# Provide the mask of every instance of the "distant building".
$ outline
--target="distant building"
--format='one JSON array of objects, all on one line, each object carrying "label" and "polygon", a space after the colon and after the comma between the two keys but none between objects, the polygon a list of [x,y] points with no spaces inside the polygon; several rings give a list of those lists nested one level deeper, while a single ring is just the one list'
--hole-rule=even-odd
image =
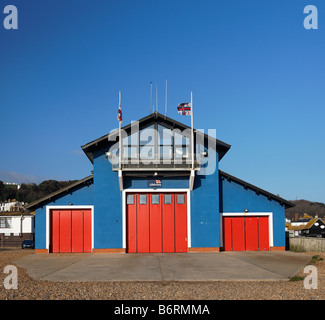
[{"label": "distant building", "polygon": [[5,185],[14,186],[18,187],[17,188],[17,190],[19,190],[21,186],[21,185],[16,183],[12,183],[4,182]]},{"label": "distant building", "polygon": [[15,200],[10,201],[9,199],[7,202],[1,202],[0,205],[0,212],[6,212],[23,211],[24,209],[24,203],[20,202],[19,202],[14,199]]},{"label": "distant building", "polygon": [[21,246],[23,240],[30,239],[34,239],[34,214],[7,213],[0,213],[0,247],[14,247]]},{"label": "distant building", "polygon": [[305,213],[302,217],[298,217],[296,216],[295,220],[291,222],[291,226],[296,226],[307,225],[308,223],[313,217]]},{"label": "distant building", "polygon": [[315,218],[310,220],[307,225],[304,226],[301,230],[301,236],[312,237],[325,237],[325,223],[322,219],[315,217]]}]

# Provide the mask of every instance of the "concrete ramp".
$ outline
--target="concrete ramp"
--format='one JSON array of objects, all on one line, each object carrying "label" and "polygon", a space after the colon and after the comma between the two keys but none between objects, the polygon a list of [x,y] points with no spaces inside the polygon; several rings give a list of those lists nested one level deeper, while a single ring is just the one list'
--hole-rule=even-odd
[{"label": "concrete ramp", "polygon": [[272,281],[287,280],[301,270],[311,259],[311,255],[289,252],[222,252],[220,253],[199,253],[145,254],[34,254],[26,256],[16,261],[17,265],[24,268],[31,277],[37,280],[72,282],[113,281],[223,281],[230,280],[253,281]]}]

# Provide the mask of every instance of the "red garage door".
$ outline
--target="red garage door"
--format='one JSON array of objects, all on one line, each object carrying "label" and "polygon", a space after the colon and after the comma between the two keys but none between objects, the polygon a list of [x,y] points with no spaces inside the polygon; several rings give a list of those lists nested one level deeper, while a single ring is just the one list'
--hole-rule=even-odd
[{"label": "red garage door", "polygon": [[168,252],[187,252],[187,214],[186,193],[127,193],[127,252],[131,253]]},{"label": "red garage door", "polygon": [[50,211],[50,252],[55,253],[59,252],[64,253],[73,252],[77,253],[86,252],[91,252],[91,209],[57,209]]},{"label": "red garage door", "polygon": [[224,248],[225,251],[246,251],[244,250],[256,251],[260,250],[267,251],[269,250],[269,232],[268,217],[264,216],[250,216],[228,217],[228,216],[223,218],[223,226]]}]

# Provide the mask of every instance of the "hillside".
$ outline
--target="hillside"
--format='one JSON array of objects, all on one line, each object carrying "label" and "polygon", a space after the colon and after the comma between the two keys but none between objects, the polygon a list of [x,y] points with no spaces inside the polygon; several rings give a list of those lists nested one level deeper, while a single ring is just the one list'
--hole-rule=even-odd
[{"label": "hillside", "polygon": [[75,181],[66,181],[46,180],[38,185],[34,184],[21,184],[20,188],[18,189],[14,187],[6,185],[0,180],[0,202],[5,201],[10,199],[14,199],[21,202],[30,203],[38,199],[69,185]]},{"label": "hillside", "polygon": [[323,203],[307,201],[308,200],[296,200],[292,201],[289,201],[296,205],[295,207],[291,208],[285,210],[285,217],[291,220],[293,219],[297,213],[299,216],[303,216],[305,213],[313,217],[317,214],[320,218],[321,218],[325,217],[325,204]]}]

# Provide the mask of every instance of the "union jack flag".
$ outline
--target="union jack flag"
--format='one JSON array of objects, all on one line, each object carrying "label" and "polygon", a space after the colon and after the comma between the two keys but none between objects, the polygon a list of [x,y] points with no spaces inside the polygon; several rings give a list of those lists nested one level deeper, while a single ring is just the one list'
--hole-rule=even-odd
[{"label": "union jack flag", "polygon": [[177,108],[179,114],[184,115],[191,115],[192,110],[191,109],[191,103],[180,103]]}]

